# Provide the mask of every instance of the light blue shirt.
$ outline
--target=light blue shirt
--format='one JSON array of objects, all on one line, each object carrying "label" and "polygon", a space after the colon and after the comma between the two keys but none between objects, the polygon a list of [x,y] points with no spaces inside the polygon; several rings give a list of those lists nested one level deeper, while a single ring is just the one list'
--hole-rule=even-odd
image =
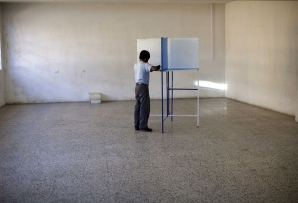
[{"label": "light blue shirt", "polygon": [[135,64],[134,67],[135,82],[138,83],[138,82],[143,83],[149,85],[149,73],[152,72],[151,69],[152,65],[148,63],[146,63],[142,61],[139,61],[141,62]]}]

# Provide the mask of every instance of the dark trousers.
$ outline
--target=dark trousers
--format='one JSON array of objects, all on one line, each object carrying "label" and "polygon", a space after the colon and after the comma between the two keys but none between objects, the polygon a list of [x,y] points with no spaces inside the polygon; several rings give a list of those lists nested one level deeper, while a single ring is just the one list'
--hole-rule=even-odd
[{"label": "dark trousers", "polygon": [[148,85],[142,84],[137,84],[135,88],[135,95],[136,101],[134,113],[134,123],[135,127],[143,128],[147,128],[148,126],[148,121],[150,113],[150,101],[149,90]]}]

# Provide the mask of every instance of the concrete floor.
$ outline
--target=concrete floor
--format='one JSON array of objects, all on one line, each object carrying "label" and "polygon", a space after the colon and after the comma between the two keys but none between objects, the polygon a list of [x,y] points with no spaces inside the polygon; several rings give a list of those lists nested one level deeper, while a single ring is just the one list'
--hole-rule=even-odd
[{"label": "concrete floor", "polygon": [[[167,119],[165,125],[165,133],[161,134],[161,117],[150,117],[149,126],[154,129],[151,133],[135,131],[133,125],[133,115],[134,101],[107,102],[97,105],[82,103],[37,104],[23,105],[6,105],[0,109],[0,202],[101,202],[233,202],[286,202],[298,202],[298,123],[294,122],[294,117],[223,98],[217,99],[201,99],[200,108],[200,127],[196,128],[196,117],[175,117],[172,123]],[[196,99],[181,99],[174,102],[176,114],[194,114],[196,110]],[[152,100],[151,105],[153,114],[160,114],[160,101]]]}]

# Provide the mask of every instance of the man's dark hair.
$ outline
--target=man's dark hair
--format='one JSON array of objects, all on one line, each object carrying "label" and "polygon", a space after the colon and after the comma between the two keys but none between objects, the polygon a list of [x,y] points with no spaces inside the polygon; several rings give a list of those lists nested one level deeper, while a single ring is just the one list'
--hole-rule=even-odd
[{"label": "man's dark hair", "polygon": [[146,50],[142,50],[140,53],[139,59],[144,60],[145,58],[149,59],[150,57],[150,53]]}]

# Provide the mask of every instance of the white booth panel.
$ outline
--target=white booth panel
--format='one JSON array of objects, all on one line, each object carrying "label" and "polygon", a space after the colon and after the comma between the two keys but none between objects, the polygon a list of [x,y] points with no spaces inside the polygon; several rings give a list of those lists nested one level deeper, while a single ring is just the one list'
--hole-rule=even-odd
[{"label": "white booth panel", "polygon": [[146,50],[149,51],[150,55],[150,60],[147,62],[154,66],[159,65],[161,65],[161,38],[157,38],[155,39],[137,39],[137,61],[139,61],[139,55],[142,50]]},{"label": "white booth panel", "polygon": [[181,70],[198,69],[199,67],[199,59],[198,61],[199,55],[199,39],[197,38],[168,38],[168,70]]}]

